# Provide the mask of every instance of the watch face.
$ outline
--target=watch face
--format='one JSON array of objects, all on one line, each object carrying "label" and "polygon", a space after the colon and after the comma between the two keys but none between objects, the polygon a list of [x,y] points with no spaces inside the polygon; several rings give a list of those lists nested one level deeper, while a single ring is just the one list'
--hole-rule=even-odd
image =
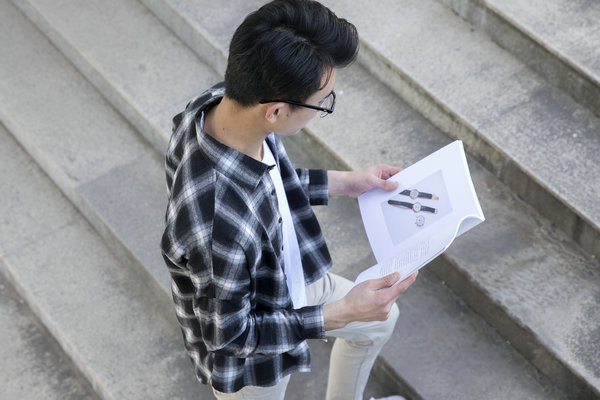
[{"label": "watch face", "polygon": [[421,215],[419,216],[417,216],[415,223],[418,227],[422,227],[425,223],[425,218]]},{"label": "watch face", "polygon": [[413,204],[413,211],[415,212],[419,212],[421,209],[421,204],[417,202]]},{"label": "watch face", "polygon": [[416,189],[412,189],[410,192],[409,197],[413,199],[416,199],[418,197],[419,193],[420,192]]}]

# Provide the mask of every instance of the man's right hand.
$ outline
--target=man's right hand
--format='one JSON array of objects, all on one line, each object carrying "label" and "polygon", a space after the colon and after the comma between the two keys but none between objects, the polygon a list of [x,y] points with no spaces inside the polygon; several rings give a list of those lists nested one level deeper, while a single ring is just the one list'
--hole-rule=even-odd
[{"label": "man's right hand", "polygon": [[413,284],[419,272],[415,273],[399,283],[397,283],[400,276],[397,272],[378,279],[367,280],[353,287],[349,293],[341,299],[335,302],[328,304],[323,307],[323,312],[326,331],[342,328],[351,322],[356,321],[366,322],[373,321],[385,321],[388,317],[392,307],[397,298],[409,288]]}]

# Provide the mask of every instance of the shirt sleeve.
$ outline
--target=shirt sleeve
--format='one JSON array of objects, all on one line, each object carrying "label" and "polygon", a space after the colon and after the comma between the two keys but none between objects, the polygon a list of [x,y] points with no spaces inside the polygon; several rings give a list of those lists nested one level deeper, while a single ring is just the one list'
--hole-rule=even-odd
[{"label": "shirt sleeve", "polygon": [[302,187],[309,199],[311,205],[327,205],[329,200],[328,191],[328,183],[327,172],[326,170],[308,169],[295,169]]},{"label": "shirt sleeve", "polygon": [[[310,338],[325,338],[325,333],[322,306],[310,306],[299,309],[290,309],[256,310],[252,303],[253,283],[248,272],[250,267],[244,250],[237,243],[217,244],[213,245],[212,264],[213,275],[211,279],[192,276],[192,282],[196,282],[193,311],[199,323],[202,339],[208,351],[221,355],[240,358],[244,358],[259,354],[266,355],[280,354],[293,350],[303,341]],[[189,260],[190,270],[206,270],[200,265],[193,265],[202,262],[201,257]]]}]

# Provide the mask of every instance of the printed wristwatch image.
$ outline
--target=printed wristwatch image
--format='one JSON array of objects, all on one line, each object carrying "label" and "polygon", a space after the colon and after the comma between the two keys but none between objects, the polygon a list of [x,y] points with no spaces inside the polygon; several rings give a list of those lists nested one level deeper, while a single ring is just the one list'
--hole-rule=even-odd
[{"label": "printed wristwatch image", "polygon": [[416,218],[415,224],[419,227],[422,227],[425,223],[425,219],[422,215],[418,215]]},{"label": "printed wristwatch image", "polygon": [[439,197],[433,194],[422,192],[420,192],[416,189],[407,189],[403,191],[398,194],[408,196],[412,199],[421,198],[437,200],[439,199]]},{"label": "printed wristwatch image", "polygon": [[406,208],[411,209],[416,213],[421,212],[419,211],[430,212],[436,214],[437,214],[438,210],[434,208],[426,206],[421,205],[419,202],[414,203],[406,202],[395,200],[388,200],[388,204],[392,205]]}]

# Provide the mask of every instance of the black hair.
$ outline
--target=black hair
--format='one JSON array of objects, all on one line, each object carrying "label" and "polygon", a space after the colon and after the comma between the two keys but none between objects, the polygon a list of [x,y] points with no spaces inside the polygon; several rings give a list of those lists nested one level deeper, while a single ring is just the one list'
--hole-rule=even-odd
[{"label": "black hair", "polygon": [[344,19],[338,17],[330,10],[315,0],[274,0],[248,15],[235,32],[230,43],[228,63],[225,75],[226,95],[243,106],[252,106],[263,100],[272,99],[283,99],[303,102],[314,93],[323,87],[322,78],[334,68],[346,67],[356,59],[359,46],[358,34],[354,25]]}]

